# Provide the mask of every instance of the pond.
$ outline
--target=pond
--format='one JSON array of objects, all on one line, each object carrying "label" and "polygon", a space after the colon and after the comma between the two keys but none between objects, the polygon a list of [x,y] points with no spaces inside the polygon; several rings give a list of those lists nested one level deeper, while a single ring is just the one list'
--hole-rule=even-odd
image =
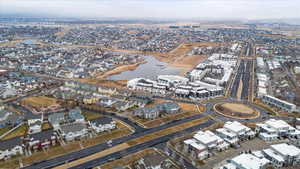
[{"label": "pond", "polygon": [[174,67],[168,66],[168,63],[162,62],[158,60],[153,56],[144,56],[145,60],[147,63],[139,65],[135,70],[131,71],[126,71],[119,74],[112,75],[108,77],[108,79],[113,80],[130,80],[136,78],[146,78],[154,80],[159,75],[178,75],[181,71],[182,73],[182,69]]}]

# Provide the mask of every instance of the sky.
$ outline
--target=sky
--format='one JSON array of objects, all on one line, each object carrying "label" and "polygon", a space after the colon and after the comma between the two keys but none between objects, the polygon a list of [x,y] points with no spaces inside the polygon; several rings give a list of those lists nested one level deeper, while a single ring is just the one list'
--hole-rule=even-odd
[{"label": "sky", "polygon": [[300,0],[0,0],[0,16],[14,15],[15,14],[27,16],[69,17],[84,18],[94,19],[107,17],[124,18],[150,18],[173,19],[273,19],[296,18],[300,18]]}]

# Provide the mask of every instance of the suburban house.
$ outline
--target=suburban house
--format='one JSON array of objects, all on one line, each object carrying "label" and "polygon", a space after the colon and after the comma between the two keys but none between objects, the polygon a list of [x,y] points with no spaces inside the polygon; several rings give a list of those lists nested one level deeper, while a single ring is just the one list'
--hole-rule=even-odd
[{"label": "suburban house", "polygon": [[293,127],[284,121],[282,120],[271,119],[269,120],[268,120],[263,123],[257,123],[256,126],[256,132],[259,132],[259,137],[264,140],[266,141],[270,141],[275,140],[281,137],[287,137],[299,139],[300,137],[300,131],[297,129]]},{"label": "suburban house", "polygon": [[253,153],[243,153],[239,155],[228,161],[230,162],[220,167],[220,169],[265,169],[269,166],[270,162],[269,160],[263,157],[259,156],[257,156]]},{"label": "suburban house", "polygon": [[101,117],[90,121],[90,125],[92,129],[93,129],[98,133],[111,130],[115,129],[117,127],[116,123],[117,122],[112,119],[113,118],[106,117]]},{"label": "suburban house", "polygon": [[112,106],[119,111],[125,111],[130,108],[134,106],[135,105],[130,102],[124,101],[118,101]]},{"label": "suburban house", "polygon": [[119,101],[117,99],[109,97],[104,97],[100,99],[101,100],[96,103],[96,104],[100,106],[107,107],[113,107],[113,104],[117,103]]},{"label": "suburban house", "polygon": [[226,129],[226,130],[236,134],[241,140],[253,138],[255,136],[255,132],[253,131],[248,127],[236,121],[229,121],[224,124],[223,128]]},{"label": "suburban house", "polygon": [[139,107],[143,107],[151,102],[152,102],[152,98],[148,96],[138,95],[131,95],[133,96],[129,96],[128,100],[127,98],[128,101],[133,103],[135,105]]},{"label": "suburban house", "polygon": [[77,108],[71,109],[69,112],[68,117],[71,121],[78,122],[85,122],[85,118],[84,117],[81,113],[82,113],[80,108],[78,106]]},{"label": "suburban house", "polygon": [[55,146],[57,143],[57,134],[53,131],[55,130],[48,130],[37,133],[28,135],[24,138],[25,145],[29,150],[36,151],[42,149],[47,148],[51,146]]},{"label": "suburban house", "polygon": [[179,105],[177,103],[173,102],[166,102],[164,103],[158,104],[154,106],[141,108],[134,111],[133,114],[136,116],[138,116],[145,119],[152,119],[156,118],[161,115],[161,113],[173,114],[178,113],[179,113],[181,109]]},{"label": "suburban house", "polygon": [[16,114],[4,108],[6,107],[2,105],[2,107],[0,104],[0,128],[3,128],[7,126],[15,126],[21,123],[22,122],[23,122],[24,117],[16,115]]},{"label": "suburban house", "polygon": [[53,113],[48,115],[48,120],[50,124],[51,124],[54,129],[54,130],[58,129],[58,128],[60,124],[61,123],[62,123],[66,120],[65,117],[65,113],[61,112],[62,113]]},{"label": "suburban house", "polygon": [[189,139],[184,141],[184,151],[186,152],[194,158],[196,159],[203,160],[209,157],[209,153],[206,146],[202,144],[198,141],[194,139]]},{"label": "suburban house", "polygon": [[205,146],[208,150],[216,150],[221,151],[227,149],[228,149],[229,145],[228,143],[223,140],[223,139],[212,132],[208,130],[204,131],[199,130],[193,137],[194,139]]},{"label": "suburban house", "polygon": [[74,140],[83,138],[88,136],[88,130],[86,124],[79,122],[81,123],[76,123],[76,122],[74,123],[69,123],[60,125],[60,126],[58,130],[59,135],[60,135],[67,141],[72,141]]},{"label": "suburban house", "polygon": [[239,140],[239,139],[238,135],[230,130],[223,128],[220,128],[216,129],[216,134],[219,136],[231,145],[235,145],[238,144]]},{"label": "suburban house", "polygon": [[289,166],[296,165],[300,164],[300,149],[293,145],[290,145],[286,143],[283,143],[279,144],[271,145],[270,148],[266,149],[265,149],[262,151],[266,158],[271,161],[271,162],[274,166],[275,167],[285,167]]},{"label": "suburban house", "polygon": [[28,132],[29,134],[33,134],[36,133],[41,132],[42,128],[42,123],[43,123],[41,119],[29,119],[28,121],[28,125],[29,127]]},{"label": "suburban house", "polygon": [[24,153],[23,148],[25,146],[23,146],[21,137],[14,137],[14,138],[6,140],[1,141],[0,144],[0,160],[5,160],[11,158],[13,156],[21,154],[22,155]]}]

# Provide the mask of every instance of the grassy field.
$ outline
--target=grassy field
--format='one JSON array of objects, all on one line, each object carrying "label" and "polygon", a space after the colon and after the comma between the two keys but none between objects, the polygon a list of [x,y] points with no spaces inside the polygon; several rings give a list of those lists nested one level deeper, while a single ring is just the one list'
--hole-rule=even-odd
[{"label": "grassy field", "polygon": [[47,130],[52,128],[50,124],[48,123],[50,122],[44,122],[42,125],[42,130]]},{"label": "grassy field", "polygon": [[93,120],[101,117],[103,116],[99,113],[87,112],[82,112],[82,114],[85,118],[87,120]]},{"label": "grassy field", "polygon": [[7,132],[11,129],[13,128],[9,126],[7,127],[1,128],[0,131],[0,136],[1,136]]},{"label": "grassy field", "polygon": [[23,136],[27,133],[28,129],[28,128],[27,124],[24,124],[22,125],[9,134],[7,135],[3,138],[4,140],[13,138],[19,136]]}]

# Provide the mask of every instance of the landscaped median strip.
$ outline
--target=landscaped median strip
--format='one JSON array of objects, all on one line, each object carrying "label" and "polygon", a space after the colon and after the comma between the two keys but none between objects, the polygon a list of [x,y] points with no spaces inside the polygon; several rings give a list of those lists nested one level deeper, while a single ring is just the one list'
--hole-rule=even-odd
[{"label": "landscaped median strip", "polygon": [[73,167],[98,158],[103,157],[112,153],[118,152],[119,151],[124,150],[129,147],[133,146],[149,141],[153,140],[159,137],[161,137],[165,135],[174,133],[203,123],[210,119],[208,118],[210,117],[205,117],[201,118],[184,123],[183,123],[179,125],[168,128],[149,134],[143,136],[123,143],[115,146],[111,148],[105,150],[91,155],[74,161],[54,168],[57,169],[63,169]]}]

